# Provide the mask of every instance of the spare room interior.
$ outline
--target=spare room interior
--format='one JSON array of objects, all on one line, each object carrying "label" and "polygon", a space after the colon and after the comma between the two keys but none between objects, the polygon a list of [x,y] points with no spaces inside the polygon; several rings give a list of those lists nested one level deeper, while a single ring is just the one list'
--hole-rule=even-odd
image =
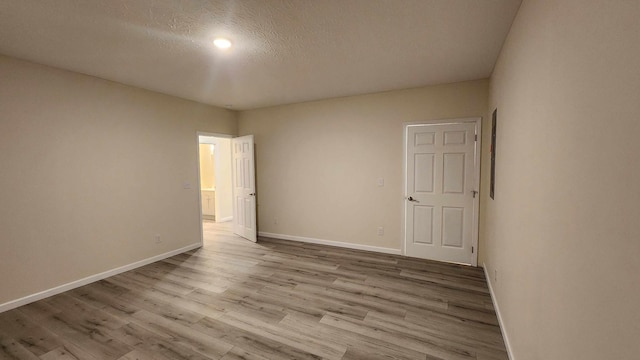
[{"label": "spare room interior", "polygon": [[496,360],[637,359],[640,353],[640,190],[640,141],[640,0],[148,0],[80,1],[0,0],[0,359],[442,359]]}]

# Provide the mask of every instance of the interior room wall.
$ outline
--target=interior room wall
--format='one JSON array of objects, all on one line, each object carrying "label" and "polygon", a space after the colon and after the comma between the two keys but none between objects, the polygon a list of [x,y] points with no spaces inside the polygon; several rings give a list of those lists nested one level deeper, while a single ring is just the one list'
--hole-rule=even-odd
[{"label": "interior room wall", "polygon": [[[401,226],[404,202],[403,195],[403,123],[439,119],[469,117],[486,117],[488,93],[488,80],[474,81],[289,105],[239,112],[239,135],[254,134],[256,144],[258,227],[260,232],[342,242],[396,250],[401,249]],[[377,178],[384,178],[384,187],[377,187]],[[377,236],[377,227],[384,227],[384,235]]]},{"label": "interior room wall", "polygon": [[[0,230],[1,243],[0,271],[0,304],[112,269],[200,242],[199,208],[197,182],[197,130],[235,135],[237,128],[234,112],[74,73],[0,56]],[[156,243],[155,234],[160,235],[161,243]]]},{"label": "interior room wall", "polygon": [[487,201],[485,208],[484,242],[486,263],[514,358],[518,360],[537,359],[636,359],[640,353],[640,260],[640,192],[637,187],[640,182],[640,141],[640,2],[619,0],[524,0],[491,77],[490,110],[498,109],[495,201]]}]

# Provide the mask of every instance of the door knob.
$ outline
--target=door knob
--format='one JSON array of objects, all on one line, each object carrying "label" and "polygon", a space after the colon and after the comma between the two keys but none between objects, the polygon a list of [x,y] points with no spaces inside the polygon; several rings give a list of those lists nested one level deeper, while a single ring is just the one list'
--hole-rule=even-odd
[{"label": "door knob", "polygon": [[407,198],[409,201],[415,202],[419,202],[418,201],[414,199],[410,196]]},{"label": "door knob", "polygon": [[257,194],[255,193],[250,193],[249,196],[254,196]]}]

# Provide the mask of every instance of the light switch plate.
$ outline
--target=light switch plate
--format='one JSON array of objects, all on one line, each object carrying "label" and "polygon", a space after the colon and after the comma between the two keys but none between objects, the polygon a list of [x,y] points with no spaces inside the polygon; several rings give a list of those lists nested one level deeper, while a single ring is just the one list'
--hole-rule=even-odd
[{"label": "light switch plate", "polygon": [[183,185],[183,189],[191,189],[191,183],[189,182],[184,182]]},{"label": "light switch plate", "polygon": [[382,187],[384,186],[384,178],[378,178],[377,181],[377,186]]}]

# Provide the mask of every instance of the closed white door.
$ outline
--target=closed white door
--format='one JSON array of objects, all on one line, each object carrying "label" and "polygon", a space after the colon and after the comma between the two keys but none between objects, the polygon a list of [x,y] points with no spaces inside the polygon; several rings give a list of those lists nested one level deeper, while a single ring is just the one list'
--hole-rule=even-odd
[{"label": "closed white door", "polygon": [[479,120],[471,122],[413,125],[407,125],[405,129],[406,159],[405,190],[405,254],[409,256],[442,261],[476,265],[477,223],[477,214],[478,202],[477,189],[478,160],[476,156],[477,135],[479,128]]},{"label": "closed white door", "polygon": [[249,135],[232,139],[232,155],[233,163],[232,167],[233,195],[234,200],[233,205],[234,210],[233,223],[234,232],[238,235],[254,242],[257,242],[256,208],[255,171],[254,148],[254,142],[253,135]]}]

